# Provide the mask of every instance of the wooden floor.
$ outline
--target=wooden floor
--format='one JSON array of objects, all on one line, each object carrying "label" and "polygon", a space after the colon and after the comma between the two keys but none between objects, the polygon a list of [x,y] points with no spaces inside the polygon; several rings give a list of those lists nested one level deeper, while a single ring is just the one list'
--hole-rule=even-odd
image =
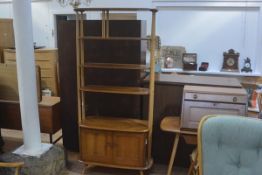
[{"label": "wooden floor", "polygon": [[[20,131],[2,129],[2,135],[5,142],[4,150],[5,152],[13,150],[21,145],[22,145],[23,140],[22,139],[22,132]],[[81,175],[85,167],[83,164],[78,161],[79,157],[78,153],[70,152],[67,151],[67,168],[59,175]],[[88,170],[87,170],[85,174],[90,175],[139,175],[138,171],[125,170],[109,168],[95,167]],[[152,169],[145,173],[145,174],[150,175],[165,175],[167,170],[167,165],[165,165],[155,164]],[[187,170],[183,168],[179,168],[175,167],[174,170],[174,174],[177,175],[186,175]],[[41,134],[42,140],[42,142],[49,142],[49,135],[45,134]],[[54,135],[54,139],[59,137],[61,134],[61,132],[58,132],[58,133]],[[62,140],[61,140],[56,144],[62,146]]]}]

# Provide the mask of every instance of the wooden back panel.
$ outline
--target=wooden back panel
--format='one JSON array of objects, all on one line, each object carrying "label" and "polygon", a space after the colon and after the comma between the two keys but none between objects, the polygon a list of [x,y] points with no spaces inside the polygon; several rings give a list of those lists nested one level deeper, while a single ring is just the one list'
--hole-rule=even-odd
[{"label": "wooden back panel", "polygon": [[[18,84],[17,77],[17,73],[16,64],[0,64],[0,100],[13,101],[19,101]],[[37,86],[38,100],[39,101],[41,101],[40,79],[40,71],[39,67],[36,67]]]}]

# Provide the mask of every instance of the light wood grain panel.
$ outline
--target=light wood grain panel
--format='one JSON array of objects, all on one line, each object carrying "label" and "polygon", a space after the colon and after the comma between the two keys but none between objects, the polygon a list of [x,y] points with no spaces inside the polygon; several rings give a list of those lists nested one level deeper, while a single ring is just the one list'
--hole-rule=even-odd
[{"label": "light wood grain panel", "polygon": [[0,47],[4,48],[13,47],[15,46],[14,34],[13,29],[13,20],[11,19],[0,19]]},{"label": "light wood grain panel", "polygon": [[139,95],[148,95],[149,93],[149,92],[148,88],[134,87],[129,87],[111,86],[104,86],[88,85],[90,86],[81,87],[80,90],[90,92],[108,93],[119,94]]},{"label": "light wood grain panel", "polygon": [[78,12],[91,11],[148,11],[157,12],[157,9],[151,8],[78,8],[74,10]]},{"label": "light wood grain panel", "polygon": [[136,132],[143,132],[143,133],[148,131],[147,122],[147,121],[140,120],[136,119],[118,118],[110,117],[93,116],[89,116],[79,125],[84,128],[95,129],[105,130],[116,131]]},{"label": "light wood grain panel", "polygon": [[122,41],[120,40],[133,41],[148,40],[150,40],[150,38],[146,38],[132,37],[108,37],[108,38],[93,36],[88,36],[84,37],[80,37],[80,39],[89,40],[117,40]]},{"label": "light wood grain panel", "polygon": [[111,132],[104,132],[82,128],[80,128],[80,144],[81,160],[85,161],[89,161],[103,163],[108,163],[112,162],[112,136]]},{"label": "light wood grain panel", "polygon": [[16,65],[10,65],[0,64],[0,99],[4,100],[8,100],[19,101],[18,84],[17,80],[17,76]]},{"label": "light wood grain panel", "polygon": [[124,132],[120,133],[118,132],[113,134],[113,148],[114,146],[113,153],[113,162],[118,165],[123,166],[138,167],[142,167],[146,166],[146,160],[145,162],[146,152],[146,146],[147,138],[146,134],[136,133],[130,133]]},{"label": "light wood grain panel", "polygon": [[145,65],[133,64],[121,64],[105,63],[89,63],[84,65],[86,66],[84,67],[89,68],[99,68],[114,69],[124,69],[139,70],[145,70],[149,68]]},{"label": "light wood grain panel", "polygon": [[[61,124],[60,103],[60,98],[58,97],[49,97],[43,96],[42,100],[39,104],[39,110],[40,128],[42,133],[47,133],[52,134],[56,133],[60,128],[61,130]],[[0,99],[0,120],[1,126],[2,128],[11,129],[21,130],[22,129],[21,124],[21,115],[20,110],[19,101],[1,101]]]},{"label": "light wood grain panel", "polygon": [[57,81],[52,77],[42,77],[41,80],[41,88],[43,89],[47,88],[51,90],[52,91],[52,95],[54,95],[54,96],[58,94],[59,92],[58,93],[58,88]]},{"label": "light wood grain panel", "polygon": [[[57,49],[36,49],[35,52],[35,64],[40,67],[41,75],[41,89],[43,89],[47,88],[51,90],[53,95],[57,95],[59,94],[58,83],[58,77],[57,70],[58,64],[57,66],[58,56]],[[4,62],[7,63],[12,63],[12,64],[16,63],[16,53],[14,49],[4,49],[4,54],[3,52],[4,58]]]}]

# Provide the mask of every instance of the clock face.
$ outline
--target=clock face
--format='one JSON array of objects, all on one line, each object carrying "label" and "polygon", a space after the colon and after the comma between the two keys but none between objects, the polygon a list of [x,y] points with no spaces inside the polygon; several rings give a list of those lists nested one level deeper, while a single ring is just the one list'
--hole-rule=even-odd
[{"label": "clock face", "polygon": [[232,58],[228,58],[226,62],[227,65],[231,67],[232,66],[235,64],[235,60]]},{"label": "clock face", "polygon": [[248,68],[252,67],[251,66],[250,63],[245,63],[245,67]]},{"label": "clock face", "polygon": [[191,57],[184,57],[184,62],[190,63],[195,62],[195,58]]}]

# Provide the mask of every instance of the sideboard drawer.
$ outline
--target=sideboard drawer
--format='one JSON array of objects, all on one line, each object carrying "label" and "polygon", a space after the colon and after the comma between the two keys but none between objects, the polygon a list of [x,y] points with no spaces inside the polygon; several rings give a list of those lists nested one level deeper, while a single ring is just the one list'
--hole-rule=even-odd
[{"label": "sideboard drawer", "polygon": [[184,128],[189,128],[196,129],[198,128],[198,124],[202,117],[208,115],[218,114],[235,115],[245,116],[246,114],[247,108],[245,104],[234,104],[215,102],[210,102],[190,101],[184,101],[183,107],[183,111],[182,112],[184,117],[182,117],[181,122],[181,127]]},{"label": "sideboard drawer", "polygon": [[247,116],[247,93],[245,89],[241,88],[214,87],[208,86],[193,86],[185,85],[183,93],[183,101],[181,113],[181,128],[194,129],[198,129],[198,123],[200,122],[201,118],[207,115],[223,114],[228,115],[234,115]]},{"label": "sideboard drawer", "polygon": [[226,95],[214,94],[210,94],[192,93],[185,93],[185,100],[202,101],[219,102],[232,103],[245,104],[247,101],[247,96],[231,95]]}]

